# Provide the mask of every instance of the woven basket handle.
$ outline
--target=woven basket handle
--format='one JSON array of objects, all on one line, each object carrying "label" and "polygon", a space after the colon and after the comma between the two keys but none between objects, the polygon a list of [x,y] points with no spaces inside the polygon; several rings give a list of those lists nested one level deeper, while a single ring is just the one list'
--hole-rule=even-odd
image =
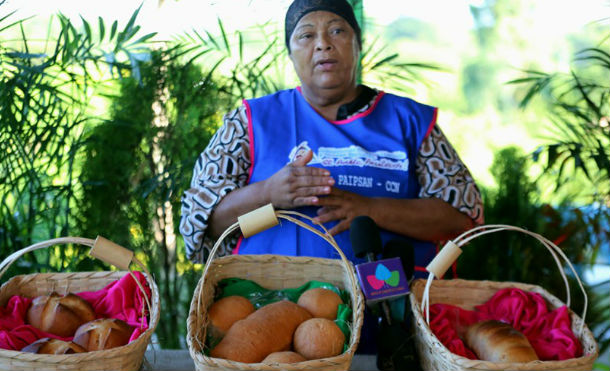
[{"label": "woven basket handle", "polygon": [[135,263],[142,270],[147,274],[147,280],[152,279],[150,274],[144,265],[133,254],[133,252],[102,237],[98,236],[95,240],[78,237],[65,237],[52,239],[34,244],[19,250],[6,257],[0,264],[0,279],[3,276],[10,266],[22,256],[29,252],[45,248],[59,244],[77,244],[91,247],[90,255],[112,265],[116,266],[121,269],[127,270],[137,284],[145,299],[149,312],[152,313],[152,306],[144,288],[141,283],[135,276],[129,266],[131,262]]},{"label": "woven basket handle", "polygon": [[[243,235],[247,237],[279,224],[278,218],[284,219],[292,222],[318,235],[332,246],[339,255],[347,271],[350,271],[350,262],[339,247],[335,240],[325,227],[307,215],[295,211],[281,210],[274,210],[271,203],[244,215],[239,217],[237,222],[227,228],[215,243],[205,264],[202,274],[202,278],[205,278],[213,260],[223,240],[235,230],[241,228]],[[349,276],[352,292],[357,292],[359,287],[351,274]],[[319,227],[323,232],[296,218],[296,216],[309,220],[310,223]],[[201,308],[200,296],[197,308]]]},{"label": "woven basket handle", "polygon": [[569,283],[558,255],[567,263],[577,281],[584,298],[584,303],[579,332],[581,335],[584,328],[585,321],[588,303],[587,295],[583,285],[576,271],[571,263],[561,249],[552,242],[540,235],[530,231],[515,226],[501,225],[485,225],[474,228],[465,232],[453,240],[448,241],[441,251],[426,268],[429,272],[429,274],[422,297],[421,309],[426,315],[426,321],[429,325],[429,293],[433,279],[436,277],[441,277],[446,272],[447,268],[453,264],[462,251],[460,247],[465,245],[472,240],[483,235],[503,231],[517,231],[531,236],[538,240],[549,252],[557,264],[566,288],[566,303],[569,308],[571,301]]}]

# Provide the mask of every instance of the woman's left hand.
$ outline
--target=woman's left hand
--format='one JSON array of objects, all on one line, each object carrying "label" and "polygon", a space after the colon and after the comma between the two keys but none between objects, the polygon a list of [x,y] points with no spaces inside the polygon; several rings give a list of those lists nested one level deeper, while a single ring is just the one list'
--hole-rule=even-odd
[{"label": "woman's left hand", "polygon": [[333,187],[329,195],[319,198],[317,203],[320,207],[317,212],[318,216],[314,219],[321,223],[325,223],[336,220],[340,222],[328,231],[332,235],[336,235],[348,229],[353,219],[358,216],[370,214],[371,203],[371,199],[367,197]]}]

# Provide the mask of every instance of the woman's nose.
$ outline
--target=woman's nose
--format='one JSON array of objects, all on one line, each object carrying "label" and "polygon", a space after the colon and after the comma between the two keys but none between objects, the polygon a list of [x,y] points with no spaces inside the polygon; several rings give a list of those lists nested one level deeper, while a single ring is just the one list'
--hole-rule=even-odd
[{"label": "woman's nose", "polygon": [[317,39],[316,46],[316,50],[321,50],[319,51],[325,50],[329,50],[332,48],[332,44],[329,39],[327,35],[321,34]]}]

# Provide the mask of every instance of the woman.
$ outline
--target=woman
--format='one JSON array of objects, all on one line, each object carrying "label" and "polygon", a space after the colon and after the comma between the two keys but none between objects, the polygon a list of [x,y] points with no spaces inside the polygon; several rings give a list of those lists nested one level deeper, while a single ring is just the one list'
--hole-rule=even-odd
[{"label": "woman", "polygon": [[[271,202],[276,209],[295,209],[313,216],[327,226],[348,258],[358,263],[351,248],[348,229],[355,216],[369,215],[381,229],[383,243],[398,238],[410,241],[415,247],[416,271],[422,271],[436,253],[436,242],[450,238],[483,221],[482,205],[479,192],[469,173],[436,124],[437,109],[410,100],[356,84],[356,74],[361,48],[361,32],[351,7],[346,1],[318,0],[295,0],[286,14],[286,46],[302,86],[257,99],[245,100],[242,106],[225,117],[223,126],[214,137],[195,165],[191,189],[184,193],[181,228],[190,259],[203,263],[212,242],[241,215]],[[254,236],[225,244],[224,253],[256,254],[267,253],[329,257],[338,257],[317,235],[300,231],[298,226],[284,223],[281,228],[273,228]]]}]

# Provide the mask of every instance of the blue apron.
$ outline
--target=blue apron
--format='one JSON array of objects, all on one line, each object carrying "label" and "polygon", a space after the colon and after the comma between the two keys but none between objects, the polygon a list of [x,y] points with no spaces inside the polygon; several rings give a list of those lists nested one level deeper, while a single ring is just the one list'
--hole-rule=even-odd
[{"label": "blue apron", "polygon": [[[342,121],[328,121],[309,104],[298,88],[278,92],[264,97],[243,101],[247,109],[250,140],[250,153],[252,162],[248,183],[254,183],[268,178],[309,149],[313,151],[313,158],[308,165],[327,169],[335,181],[335,187],[368,197],[417,198],[420,188],[415,171],[416,159],[422,142],[436,122],[437,109],[406,98],[381,92],[368,110]],[[251,237],[240,239],[234,253],[243,254],[273,254],[335,258],[340,257],[328,243],[310,231],[291,223],[286,222]],[[391,239],[405,239],[415,247],[416,276],[433,258],[437,251],[434,243],[412,239],[381,229],[381,235],[383,246]],[[354,255],[349,238],[349,230],[333,236],[347,258],[355,264],[363,262]],[[317,207],[303,207],[295,210],[312,217],[316,216]],[[329,229],[336,225],[337,221],[324,224]]]}]

